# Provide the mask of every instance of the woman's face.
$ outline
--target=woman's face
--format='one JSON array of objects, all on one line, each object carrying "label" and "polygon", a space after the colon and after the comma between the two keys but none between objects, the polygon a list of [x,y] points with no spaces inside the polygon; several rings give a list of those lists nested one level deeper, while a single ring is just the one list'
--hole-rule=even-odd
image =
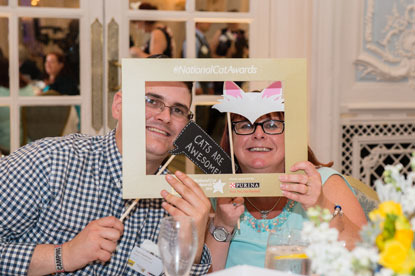
[{"label": "woman's face", "polygon": [[45,61],[45,71],[46,71],[48,75],[56,76],[61,70],[63,67],[63,63],[59,62],[58,58],[53,54],[48,54]]},{"label": "woman's face", "polygon": [[143,30],[144,30],[144,21],[136,21],[137,27],[138,29]]},{"label": "woman's face", "polygon": [[146,33],[151,33],[151,32],[153,28],[153,24],[150,24],[145,21],[137,21],[137,25],[138,29],[144,31]]},{"label": "woman's face", "polygon": [[[261,126],[258,125],[254,133],[250,135],[238,135],[233,132],[233,137],[234,153],[243,172],[246,173],[280,173],[285,172],[285,157],[284,134],[285,133],[274,135],[265,134]],[[261,116],[256,122],[260,123],[270,119],[281,120],[281,116],[277,113],[272,113]],[[239,116],[231,121],[247,120],[243,117]]]}]

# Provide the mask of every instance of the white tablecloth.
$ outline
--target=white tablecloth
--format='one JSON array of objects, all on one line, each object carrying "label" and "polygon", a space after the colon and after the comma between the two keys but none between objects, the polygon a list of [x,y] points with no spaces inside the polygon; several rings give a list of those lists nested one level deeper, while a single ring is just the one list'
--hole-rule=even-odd
[{"label": "white tablecloth", "polygon": [[295,275],[299,276],[301,275],[290,273],[277,271],[264,268],[257,267],[246,265],[241,265],[233,267],[227,269],[216,272],[210,274],[208,275],[217,276],[232,276],[236,275],[241,276],[250,276],[254,275],[259,276],[295,276]]}]

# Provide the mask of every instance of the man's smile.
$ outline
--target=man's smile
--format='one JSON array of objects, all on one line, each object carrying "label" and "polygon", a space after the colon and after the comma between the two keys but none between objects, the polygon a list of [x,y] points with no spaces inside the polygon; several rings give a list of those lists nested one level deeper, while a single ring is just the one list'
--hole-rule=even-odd
[{"label": "man's smile", "polygon": [[154,127],[150,126],[147,126],[146,128],[148,131],[158,133],[168,137],[172,135],[168,132],[159,128]]}]

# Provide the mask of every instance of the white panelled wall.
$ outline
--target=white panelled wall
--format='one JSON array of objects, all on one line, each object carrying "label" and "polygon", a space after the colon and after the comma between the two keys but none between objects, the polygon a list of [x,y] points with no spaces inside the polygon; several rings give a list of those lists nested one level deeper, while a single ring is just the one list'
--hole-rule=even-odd
[{"label": "white panelled wall", "polygon": [[[351,174],[371,184],[375,179],[380,178],[384,165],[402,163],[406,172],[409,168],[409,157],[411,152],[415,150],[415,86],[411,80],[414,71],[415,49],[412,42],[415,38],[414,25],[406,16],[413,7],[413,1],[365,0],[336,1],[325,0],[313,2],[312,13],[312,33],[311,76],[310,143],[322,161],[334,160],[336,168],[347,174]],[[401,24],[406,24],[403,29]]]},{"label": "white panelled wall", "polygon": [[[415,38],[414,24],[405,14],[409,15],[415,1],[367,0],[334,1],[330,0],[309,1],[295,0],[289,1],[278,0],[270,2],[270,49],[269,56],[279,58],[300,57],[308,59],[309,105],[309,141],[318,158],[323,162],[334,161],[336,169],[359,178],[372,185],[373,180],[380,177],[385,164],[403,163],[405,172],[409,170],[409,154],[415,150],[415,82],[413,78],[415,70],[415,47],[412,42]],[[394,27],[405,21],[406,29]]]}]

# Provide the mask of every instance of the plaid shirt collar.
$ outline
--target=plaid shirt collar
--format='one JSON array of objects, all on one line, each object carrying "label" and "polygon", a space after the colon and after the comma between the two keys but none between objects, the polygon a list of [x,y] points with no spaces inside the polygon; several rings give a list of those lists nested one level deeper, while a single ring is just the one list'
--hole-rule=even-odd
[{"label": "plaid shirt collar", "polygon": [[107,160],[110,169],[111,177],[114,182],[117,186],[118,188],[122,189],[122,156],[118,149],[115,136],[116,131],[115,129],[110,132],[108,138],[109,136],[108,142],[106,145],[106,151],[108,154],[108,156],[104,158]]}]

